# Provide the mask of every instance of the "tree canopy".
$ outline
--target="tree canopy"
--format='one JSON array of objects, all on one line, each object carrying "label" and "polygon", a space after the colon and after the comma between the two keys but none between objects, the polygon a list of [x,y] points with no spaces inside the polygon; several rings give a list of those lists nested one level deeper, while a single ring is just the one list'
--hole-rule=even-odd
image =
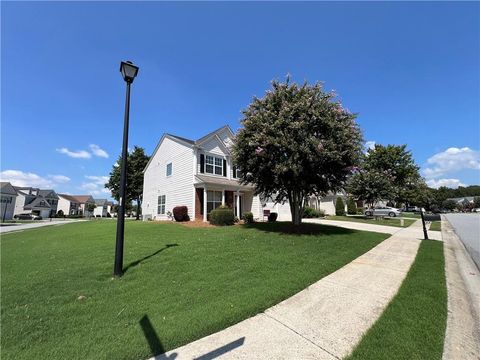
[{"label": "tree canopy", "polygon": [[311,195],[323,195],[330,191],[335,191],[341,188],[347,177],[358,163],[361,155],[362,141],[361,132],[355,120],[357,116],[344,108],[334,93],[324,92],[320,83],[298,85],[287,78],[286,82],[273,81],[271,90],[267,91],[263,98],[254,98],[251,104],[243,111],[242,127],[238,132],[233,149],[233,155],[236,165],[242,170],[240,182],[255,184],[257,193],[278,203],[289,201],[293,222],[300,225],[306,198]]},{"label": "tree canopy", "polygon": [[[137,204],[136,218],[139,219],[140,209],[143,193],[143,171],[149,160],[149,156],[146,155],[144,149],[135,145],[133,149],[128,155],[127,160],[126,202],[126,203],[130,203],[135,200]],[[122,157],[120,155],[117,162],[113,165],[109,180],[105,185],[112,193],[112,197],[119,201],[119,193],[120,177]]]},{"label": "tree canopy", "polygon": [[425,184],[419,173],[419,167],[415,164],[411,152],[406,150],[406,145],[389,145],[385,146],[376,144],[373,149],[369,149],[362,159],[361,165],[358,172],[351,177],[349,181],[349,191],[359,199],[364,200],[369,206],[373,206],[378,200],[388,200],[397,203],[410,203],[419,197],[419,189],[423,188]]}]

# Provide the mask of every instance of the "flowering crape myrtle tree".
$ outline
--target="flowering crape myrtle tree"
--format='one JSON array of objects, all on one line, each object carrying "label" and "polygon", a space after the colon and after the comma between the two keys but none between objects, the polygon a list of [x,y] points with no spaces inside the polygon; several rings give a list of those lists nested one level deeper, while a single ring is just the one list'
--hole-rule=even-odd
[{"label": "flowering crape myrtle tree", "polygon": [[250,105],[243,112],[242,127],[238,132],[233,149],[234,162],[241,170],[240,182],[255,184],[256,193],[266,198],[271,198],[278,203],[289,202],[293,224],[300,225],[307,197],[313,195],[323,195],[330,191],[336,191],[341,188],[348,175],[357,164],[361,155],[362,143],[361,132],[355,120],[356,116],[343,108],[340,102],[335,100],[335,94],[324,92],[320,83],[309,85],[305,83],[301,86],[290,82],[288,76],[285,84],[273,80],[271,88],[261,100],[255,97]]}]

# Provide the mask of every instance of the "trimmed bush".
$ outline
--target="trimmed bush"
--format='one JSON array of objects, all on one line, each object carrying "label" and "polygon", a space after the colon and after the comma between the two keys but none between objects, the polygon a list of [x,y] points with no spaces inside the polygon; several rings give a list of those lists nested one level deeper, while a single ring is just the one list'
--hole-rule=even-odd
[{"label": "trimmed bush", "polygon": [[305,207],[303,215],[303,218],[317,218],[322,216],[321,213],[322,212],[311,207]]},{"label": "trimmed bush", "polygon": [[248,224],[253,223],[254,221],[253,213],[251,212],[244,212],[243,217],[242,217],[245,223]]},{"label": "trimmed bush", "polygon": [[271,212],[268,217],[268,222],[275,222],[277,220],[278,216],[279,215],[275,212]]},{"label": "trimmed bush", "polygon": [[336,208],[335,213],[336,211],[336,216],[345,216],[345,205],[343,199],[340,197],[338,197],[336,201]]},{"label": "trimmed bush", "polygon": [[59,217],[63,217],[64,215],[64,214],[63,210],[59,210],[57,213],[58,218]]},{"label": "trimmed bush", "polygon": [[180,222],[189,221],[190,219],[188,214],[188,210],[187,206],[177,206],[173,208],[173,216],[175,220],[175,221]]},{"label": "trimmed bush", "polygon": [[353,215],[357,214],[357,207],[355,202],[353,198],[350,197],[348,200],[347,205],[347,212],[349,215]]},{"label": "trimmed bush", "polygon": [[212,225],[216,225],[223,226],[233,225],[235,219],[234,212],[232,209],[224,207],[220,207],[213,210],[209,213],[209,221]]}]

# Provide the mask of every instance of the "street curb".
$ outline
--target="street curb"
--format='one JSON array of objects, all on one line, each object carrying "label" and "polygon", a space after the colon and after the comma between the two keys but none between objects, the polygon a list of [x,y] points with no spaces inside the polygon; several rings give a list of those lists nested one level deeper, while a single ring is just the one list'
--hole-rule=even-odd
[{"label": "street curb", "polygon": [[458,359],[466,360],[470,359],[475,360],[480,359],[480,273],[464,246],[456,234],[446,217],[442,215],[442,236],[444,243],[445,267],[448,298],[448,312],[443,355],[443,360]]}]

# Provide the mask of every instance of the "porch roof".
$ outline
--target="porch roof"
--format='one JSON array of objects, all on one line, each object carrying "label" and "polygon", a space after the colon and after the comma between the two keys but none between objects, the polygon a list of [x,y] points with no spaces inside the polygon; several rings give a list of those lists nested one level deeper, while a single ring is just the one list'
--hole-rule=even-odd
[{"label": "porch roof", "polygon": [[241,190],[253,190],[254,186],[249,184],[245,185],[240,184],[237,180],[229,179],[221,177],[217,177],[200,175],[196,175],[195,177],[197,181],[194,185],[202,184],[213,185],[236,189]]}]

